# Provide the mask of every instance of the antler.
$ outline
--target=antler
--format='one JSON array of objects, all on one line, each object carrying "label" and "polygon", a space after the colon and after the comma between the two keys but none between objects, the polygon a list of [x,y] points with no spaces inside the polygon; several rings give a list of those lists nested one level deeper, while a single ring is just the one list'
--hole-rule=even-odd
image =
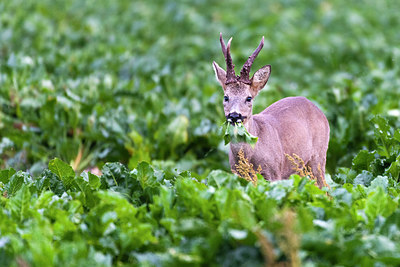
[{"label": "antler", "polygon": [[234,66],[230,53],[230,47],[232,39],[231,37],[229,40],[227,45],[226,47],[222,37],[222,33],[220,33],[220,41],[222,49],[222,51],[225,57],[227,67],[226,76],[226,80],[225,84],[227,84],[232,83],[237,81],[236,75],[234,70]]},{"label": "antler", "polygon": [[239,81],[240,81],[247,84],[251,84],[251,82],[249,76],[251,67],[255,59],[263,47],[264,43],[264,37],[262,37],[261,41],[258,47],[248,59],[241,69],[240,74]]}]

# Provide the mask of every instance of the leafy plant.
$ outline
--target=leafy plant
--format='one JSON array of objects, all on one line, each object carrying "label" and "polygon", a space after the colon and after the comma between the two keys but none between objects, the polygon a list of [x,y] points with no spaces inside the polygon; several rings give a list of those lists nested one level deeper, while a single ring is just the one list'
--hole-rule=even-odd
[{"label": "leafy plant", "polygon": [[377,116],[371,119],[371,122],[374,126],[374,133],[375,149],[371,151],[365,150],[361,150],[353,159],[351,168],[341,168],[340,171],[336,177],[337,182],[351,182],[359,184],[369,185],[375,177],[384,176],[393,179],[393,181],[398,182],[400,173],[400,156],[399,158],[400,150],[400,129],[393,129],[389,124],[388,120],[381,116]]},{"label": "leafy plant", "polygon": [[258,139],[258,137],[251,135],[244,126],[243,123],[236,123],[232,125],[232,124],[228,122],[224,122],[223,126],[224,130],[224,139],[225,145],[226,145],[230,143],[240,143],[242,142],[247,143],[254,147]]},{"label": "leafy plant", "polygon": [[[33,180],[28,173],[16,172],[5,183],[1,191],[0,227],[1,239],[0,254],[5,265],[26,264],[68,265],[91,264],[106,266],[129,264],[151,265],[186,264],[198,265],[207,264],[244,264],[261,265],[265,263],[285,264],[346,265],[400,262],[400,249],[396,241],[400,235],[397,225],[397,211],[400,188],[392,185],[390,178],[381,176],[373,180],[370,186],[348,184],[323,191],[310,180],[296,175],[287,180],[271,183],[259,178],[257,186],[232,174],[218,170],[210,172],[203,184],[186,172],[173,176],[142,161],[132,172],[118,163],[108,163],[103,168],[101,178],[89,173],[73,176],[67,164],[55,158],[49,165],[49,169]],[[269,256],[265,255],[267,247],[273,250]],[[15,186],[18,177],[25,177]],[[55,181],[62,185],[54,187]]]},{"label": "leafy plant", "polygon": [[[186,1],[104,1],[51,0],[31,1],[14,0],[0,2],[0,263],[5,266],[182,266],[260,266],[264,265],[345,266],[398,266],[400,261],[400,214],[398,210],[400,162],[399,158],[400,126],[399,92],[400,80],[398,37],[400,18],[396,1],[261,1],[257,0],[217,2],[208,0]],[[234,38],[235,62],[244,62],[262,35],[266,36],[265,46],[254,65],[254,70],[265,64],[272,64],[273,75],[254,103],[255,114],[284,96],[305,95],[323,110],[329,120],[331,132],[327,166],[329,189],[320,190],[313,182],[298,176],[272,183],[258,178],[257,186],[231,173],[221,135],[225,135],[225,141],[255,142],[242,125],[226,127],[223,133],[219,133],[219,123],[223,117],[222,94],[212,74],[211,62],[223,60],[218,41],[219,31]]]}]

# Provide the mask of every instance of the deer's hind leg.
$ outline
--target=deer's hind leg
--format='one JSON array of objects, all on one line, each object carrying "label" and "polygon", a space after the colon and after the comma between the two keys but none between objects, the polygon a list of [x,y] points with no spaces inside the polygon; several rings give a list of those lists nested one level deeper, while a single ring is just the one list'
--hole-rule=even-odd
[{"label": "deer's hind leg", "polygon": [[327,184],[325,178],[325,171],[326,159],[325,157],[321,157],[317,155],[313,155],[310,160],[306,165],[308,167],[310,167],[313,174],[319,187],[321,188],[328,185]]}]

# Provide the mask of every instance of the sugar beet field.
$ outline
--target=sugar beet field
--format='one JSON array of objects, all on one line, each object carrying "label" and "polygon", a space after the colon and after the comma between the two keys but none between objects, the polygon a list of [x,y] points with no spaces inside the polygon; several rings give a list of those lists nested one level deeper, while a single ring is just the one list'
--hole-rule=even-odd
[{"label": "sugar beet field", "polygon": [[[15,0],[0,2],[0,266],[364,266],[400,266],[400,15],[400,4],[396,1],[283,0],[273,1],[249,0],[245,1],[169,0],[142,1]],[[268,63],[273,68],[267,84],[254,101],[253,112],[257,114],[276,101],[289,96],[303,96],[315,103],[328,119],[330,131],[326,165],[326,186],[318,186],[305,171],[271,183],[257,173],[254,180],[244,179],[232,173],[228,158],[230,131],[224,129],[224,93],[214,74],[212,61],[226,67],[219,39],[220,31],[226,41],[233,36],[231,51],[237,74],[264,35],[264,46],[254,62],[251,74]],[[244,134],[245,141],[253,142],[252,137]]]}]

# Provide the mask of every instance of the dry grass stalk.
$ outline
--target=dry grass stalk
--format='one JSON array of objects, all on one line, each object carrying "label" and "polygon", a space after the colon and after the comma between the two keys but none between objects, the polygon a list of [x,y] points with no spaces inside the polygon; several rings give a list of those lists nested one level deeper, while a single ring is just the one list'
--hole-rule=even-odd
[{"label": "dry grass stalk", "polygon": [[321,185],[322,183],[324,187],[326,187],[330,188],[330,187],[326,182],[326,181],[323,177],[323,173],[321,167],[321,166],[322,165],[318,164],[318,169]]},{"label": "dry grass stalk", "polygon": [[241,148],[238,153],[238,164],[235,164],[235,169],[237,170],[233,170],[231,171],[235,173],[242,178],[247,179],[245,180],[250,181],[256,186],[257,184],[257,174],[261,173],[262,169],[260,165],[258,166],[257,170],[254,170],[253,165],[249,160],[245,157],[243,149]]},{"label": "dry grass stalk", "polygon": [[287,259],[286,261],[277,262],[277,257],[275,253],[273,244],[268,240],[267,236],[264,235],[260,229],[258,229],[254,232],[257,237],[261,247],[261,251],[263,255],[265,262],[265,266],[282,267],[297,267],[301,266],[301,261],[299,257],[300,245],[300,237],[299,233],[295,230],[296,224],[296,213],[291,210],[285,210],[281,213],[274,219],[282,223],[282,227],[279,232],[275,234],[277,243],[281,251],[283,252]]},{"label": "dry grass stalk", "polygon": [[308,178],[316,181],[317,180],[314,175],[312,171],[310,166],[306,166],[302,158],[295,154],[293,154],[293,157],[287,154],[285,154],[286,158],[291,162],[293,167],[292,169],[298,174],[302,177],[308,177]]},{"label": "dry grass stalk", "polygon": [[30,266],[28,262],[23,259],[22,257],[17,257],[16,260],[17,265],[20,267],[28,267]]},{"label": "dry grass stalk", "polygon": [[83,154],[83,147],[82,144],[79,148],[78,153],[76,157],[72,162],[71,164],[74,171],[77,171],[81,162]]},{"label": "dry grass stalk", "polygon": [[261,251],[263,255],[265,262],[265,266],[277,266],[276,259],[276,257],[273,246],[268,239],[261,231],[260,229],[259,229],[254,232],[255,233],[257,237],[261,247]]},{"label": "dry grass stalk", "polygon": [[310,166],[306,166],[303,159],[299,156],[295,154],[292,156],[285,154],[286,158],[292,163],[293,167],[292,169],[299,175],[302,177],[307,177],[310,179],[315,181],[315,185],[322,187],[327,186],[325,187],[329,187],[329,185],[328,185],[323,177],[323,173],[320,164],[318,165],[318,169],[319,175],[314,175]]},{"label": "dry grass stalk", "polygon": [[300,238],[299,234],[295,230],[296,214],[293,210],[287,210],[282,213],[280,220],[283,222],[283,228],[278,238],[278,244],[280,248],[285,254],[289,260],[287,266],[296,267],[301,266],[301,262],[299,256],[300,242]]}]

